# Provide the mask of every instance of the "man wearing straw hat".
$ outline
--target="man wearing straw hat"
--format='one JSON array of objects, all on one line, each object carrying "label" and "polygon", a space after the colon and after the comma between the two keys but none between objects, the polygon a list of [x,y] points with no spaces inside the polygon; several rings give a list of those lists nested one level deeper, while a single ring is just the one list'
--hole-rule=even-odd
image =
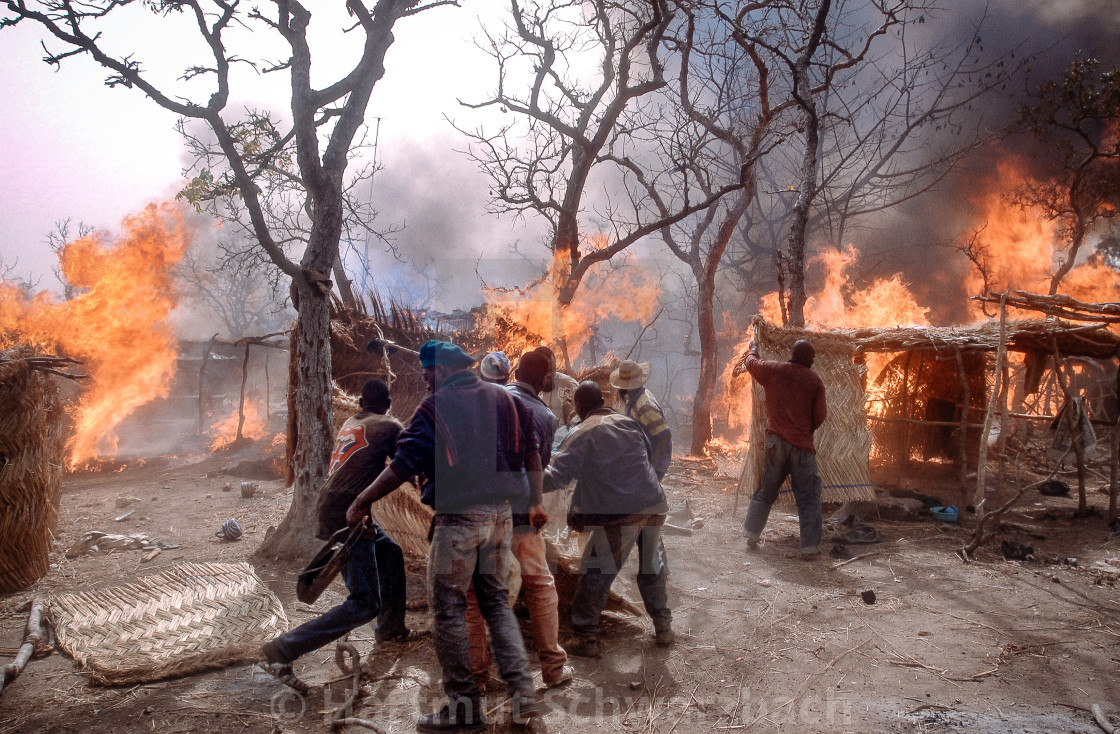
[{"label": "man wearing straw hat", "polygon": [[799,340],[794,343],[790,360],[786,362],[762,360],[759,354],[757,341],[751,341],[744,363],[745,368],[765,390],[767,411],[765,462],[761,482],[749,504],[744,526],[748,549],[755,550],[782,482],[789,475],[798,510],[802,559],[819,558],[822,532],[821,483],[817,466],[813,434],[825,420],[827,413],[824,382],[811,368],[815,358],[815,349],[808,340]]},{"label": "man wearing straw hat", "polygon": [[511,502],[521,502],[529,496],[529,521],[538,528],[548,521],[541,504],[541,464],[529,409],[500,386],[483,382],[469,369],[475,360],[454,343],[432,340],[423,345],[418,355],[431,394],[422,402],[398,440],[393,460],[347,510],[347,524],[358,525],[369,512],[371,504],[399,487],[407,478],[418,475],[425,477],[420,498],[434,508],[428,574],[429,603],[433,616],[432,633],[448,703],[437,712],[423,715],[415,726],[419,732],[480,731],[484,728],[482,693],[471,673],[466,619],[467,589],[472,585],[491,637],[499,670],[511,696],[514,723],[524,723],[541,712],[519,626],[508,601],[508,561],[512,532]]},{"label": "man wearing straw hat", "polygon": [[609,383],[618,390],[623,402],[622,414],[636,420],[645,432],[653,448],[652,461],[658,480],[663,479],[671,460],[672,448],[672,436],[663,412],[654,397],[645,387],[651,373],[651,362],[639,363],[632,360],[625,360],[610,374]]}]

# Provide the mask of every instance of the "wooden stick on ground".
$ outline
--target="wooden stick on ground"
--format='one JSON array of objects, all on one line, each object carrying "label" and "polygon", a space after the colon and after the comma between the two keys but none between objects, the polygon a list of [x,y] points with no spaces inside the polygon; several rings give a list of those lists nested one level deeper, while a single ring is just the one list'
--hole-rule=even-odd
[{"label": "wooden stick on ground", "polygon": [[1096,723],[1108,734],[1120,734],[1120,727],[1113,727],[1109,721],[1105,716],[1101,707],[1099,704],[1093,703],[1091,709]]},{"label": "wooden stick on ground", "polygon": [[0,695],[2,695],[5,686],[19,676],[26,664],[30,659],[42,637],[42,617],[43,605],[38,599],[32,602],[26,626],[23,641],[13,662],[4,667],[0,673]]}]

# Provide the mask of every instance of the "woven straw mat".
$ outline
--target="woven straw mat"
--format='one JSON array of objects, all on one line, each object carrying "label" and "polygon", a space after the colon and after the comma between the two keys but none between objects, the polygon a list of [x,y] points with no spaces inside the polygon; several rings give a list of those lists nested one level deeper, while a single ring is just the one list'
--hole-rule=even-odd
[{"label": "woven straw mat", "polygon": [[287,630],[288,622],[279,599],[265,586],[247,563],[183,563],[133,583],[92,592],[65,595],[51,599],[48,610],[60,647],[88,672],[94,681],[106,685],[145,682],[260,660],[260,645]]}]

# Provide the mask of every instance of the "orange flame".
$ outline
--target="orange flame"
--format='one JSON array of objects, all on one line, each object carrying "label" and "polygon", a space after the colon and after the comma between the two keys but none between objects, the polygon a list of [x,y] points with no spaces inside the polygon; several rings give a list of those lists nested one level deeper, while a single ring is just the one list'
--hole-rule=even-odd
[{"label": "orange flame", "polygon": [[[556,255],[546,277],[523,293],[486,289],[484,295],[488,305],[482,328],[492,332],[496,341],[494,348],[504,350],[512,359],[543,341],[563,345],[570,363],[575,364],[600,323],[612,318],[625,322],[649,322],[660,302],[661,291],[658,274],[631,259],[625,267],[611,268],[599,267],[585,276],[571,303],[565,307],[558,303],[558,293],[569,272],[569,263],[564,255]],[[599,238],[599,247],[606,242]]]},{"label": "orange flame", "polygon": [[[238,440],[238,425],[240,421],[239,410],[235,407],[230,414],[211,425],[210,432],[211,436],[210,451],[215,452],[230,446]],[[244,422],[241,428],[241,439],[255,440],[267,435],[267,425],[256,404],[247,400],[244,409]],[[276,445],[275,436],[271,444]]]},{"label": "orange flame", "polygon": [[120,235],[112,242],[105,233],[96,233],[68,243],[59,254],[62,274],[79,295],[62,303],[43,292],[30,299],[9,283],[0,288],[0,346],[24,342],[45,350],[55,350],[83,362],[91,378],[73,413],[75,428],[71,441],[69,467],[73,470],[99,457],[116,453],[117,440],[114,430],[121,421],[141,405],[167,394],[178,350],[167,319],[177,302],[171,272],[190,242],[181,214],[174,205],[149,205],[143,212],[124,218]]},{"label": "orange flame", "polygon": [[[983,228],[977,236],[980,247],[978,259],[989,275],[988,288],[997,293],[1009,288],[1037,293],[1048,293],[1052,274],[1064,254],[1055,247],[1059,237],[1058,225],[1037,208],[1024,208],[1011,202],[1002,194],[998,185],[993,185],[973,198]],[[1086,302],[1111,302],[1117,299],[1120,286],[1120,274],[1092,259],[1077,265],[1064,277],[1059,286],[1060,292]],[[1022,181],[1024,165],[1014,157],[1006,157],[997,164],[997,181]],[[981,294],[984,287],[983,278],[976,268],[971,268],[966,282],[969,294]]]},{"label": "orange flame", "polygon": [[[809,262],[821,264],[825,271],[825,281],[818,292],[807,297],[805,306],[806,326],[813,329],[871,327],[888,327],[904,325],[928,325],[929,308],[920,305],[897,273],[888,278],[876,279],[865,289],[856,291],[846,271],[859,259],[854,246],[850,245],[846,248],[824,250]],[[772,323],[781,323],[777,291],[763,297],[762,316]]]}]

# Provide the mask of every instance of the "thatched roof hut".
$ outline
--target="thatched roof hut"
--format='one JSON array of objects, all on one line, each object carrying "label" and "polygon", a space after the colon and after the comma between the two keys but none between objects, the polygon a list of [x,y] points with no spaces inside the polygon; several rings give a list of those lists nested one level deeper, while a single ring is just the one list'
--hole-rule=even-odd
[{"label": "thatched roof hut", "polygon": [[[817,351],[814,367],[825,383],[828,418],[814,436],[822,485],[822,500],[836,502],[874,500],[874,492],[869,466],[871,439],[863,410],[865,397],[863,386],[864,367],[854,361],[855,352],[850,338],[839,334],[773,326],[757,316],[753,324],[761,356],[765,359],[787,359],[796,340],[809,339]],[[739,491],[750,493],[759,485],[763,470],[766,418],[765,391],[752,379],[752,407],[748,451],[740,480]],[[787,481],[778,500],[779,504],[793,505]],[[743,374],[742,354],[736,360],[735,375]]]},{"label": "thatched roof hut", "polygon": [[58,517],[65,445],[64,436],[65,424],[61,391],[58,382],[45,373],[62,359],[37,356],[30,347],[19,347],[0,351],[0,594],[25,589],[43,576],[49,568],[48,554]]},{"label": "thatched roof hut", "polygon": [[[869,328],[815,332],[771,325],[757,316],[753,325],[764,358],[786,358],[796,338],[809,338],[817,348],[815,368],[825,380],[830,417],[815,436],[826,501],[851,500],[857,492],[871,498],[869,455],[905,468],[916,450],[923,459],[946,459],[956,464],[961,477],[978,462],[980,430],[988,401],[995,353],[1000,343],[1000,323],[993,321],[972,326]],[[1120,337],[1101,323],[1075,324],[1055,319],[1020,319],[1005,323],[1005,347],[1022,355],[1020,395],[1035,394],[1056,353],[1061,359],[1110,360],[1120,354]],[[739,490],[752,492],[761,475],[765,416],[763,391],[754,384],[750,444]],[[1050,420],[1052,415],[1029,416],[1012,414],[1011,418]],[[736,374],[740,374],[743,355],[736,357]],[[1050,401],[1063,399],[1059,391],[1051,394]]]}]

